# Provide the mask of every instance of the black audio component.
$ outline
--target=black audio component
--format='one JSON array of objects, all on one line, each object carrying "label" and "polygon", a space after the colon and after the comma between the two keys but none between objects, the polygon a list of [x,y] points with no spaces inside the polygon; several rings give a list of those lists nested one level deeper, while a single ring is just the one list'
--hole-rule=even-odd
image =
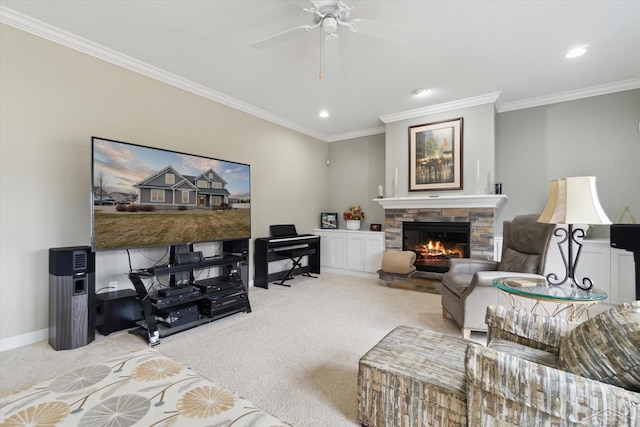
[{"label": "black audio component", "polygon": [[79,246],[77,247],[50,248],[49,255],[49,344],[56,350],[64,350],[77,348],[86,345],[95,339],[95,255],[89,246]]},{"label": "black audio component", "polygon": [[240,310],[247,311],[248,307],[247,300],[247,296],[245,292],[237,292],[223,297],[209,296],[198,301],[198,307],[203,316],[209,317],[213,317],[233,311]]},{"label": "black audio component", "polygon": [[58,276],[71,276],[80,273],[95,272],[95,255],[88,246],[79,246],[75,247],[50,248],[49,253],[49,273]]},{"label": "black audio component", "polygon": [[163,309],[170,306],[189,302],[194,301],[202,297],[202,295],[200,291],[196,289],[188,293],[180,294],[166,297],[162,297],[158,295],[150,296],[150,299],[154,307],[159,309]]},{"label": "black audio component", "polygon": [[175,260],[175,264],[178,265],[192,264],[199,263],[203,261],[203,253],[199,251],[193,252],[179,253],[175,254],[176,259]]},{"label": "black audio component", "polygon": [[176,285],[178,286],[173,286],[165,288],[158,290],[158,295],[163,297],[167,297],[184,294],[191,293],[196,289],[190,285]]},{"label": "black audio component", "polygon": [[231,240],[223,242],[223,252],[226,254],[247,255],[249,250],[249,239],[240,239],[238,240]]},{"label": "black audio component", "polygon": [[635,296],[636,300],[640,300],[640,224],[612,224],[610,227],[610,243],[611,247],[626,250],[632,252],[634,257],[635,271]]},{"label": "black audio component", "polygon": [[103,335],[107,335],[113,332],[133,328],[137,326],[136,322],[142,319],[142,309],[140,303],[137,298],[137,292],[129,289],[103,293],[96,295],[97,304],[96,329]]},{"label": "black audio component", "polygon": [[640,224],[612,224],[610,227],[610,241],[611,247],[628,250],[629,251],[640,251]]},{"label": "black audio component", "polygon": [[202,293],[212,293],[235,287],[242,284],[239,280],[226,277],[216,277],[212,278],[208,278],[199,280],[193,283]]},{"label": "black audio component", "polygon": [[156,316],[157,320],[170,327],[182,326],[189,323],[194,322],[199,320],[199,314],[198,307],[195,303],[190,305],[181,305],[157,311]]}]

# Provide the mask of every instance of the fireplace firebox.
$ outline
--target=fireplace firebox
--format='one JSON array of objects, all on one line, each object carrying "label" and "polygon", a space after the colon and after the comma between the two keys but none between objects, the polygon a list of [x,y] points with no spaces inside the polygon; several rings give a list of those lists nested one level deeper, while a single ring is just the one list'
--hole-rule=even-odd
[{"label": "fireplace firebox", "polygon": [[449,258],[470,258],[470,222],[403,222],[402,230],[403,242],[403,250],[416,252],[415,267],[421,271],[439,273],[446,273],[449,268]]}]

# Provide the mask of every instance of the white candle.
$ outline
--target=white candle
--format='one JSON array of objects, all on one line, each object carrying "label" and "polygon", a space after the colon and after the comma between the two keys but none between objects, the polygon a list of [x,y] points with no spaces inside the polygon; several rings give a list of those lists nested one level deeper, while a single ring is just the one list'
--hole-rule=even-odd
[{"label": "white candle", "polygon": [[383,187],[384,186],[380,185],[378,187],[378,195],[381,199],[383,196]]},{"label": "white candle", "polygon": [[398,180],[398,170],[396,167],[395,172],[395,183],[397,186]]},{"label": "white candle", "polygon": [[477,160],[477,170],[476,179],[480,180],[480,162],[481,161]]}]

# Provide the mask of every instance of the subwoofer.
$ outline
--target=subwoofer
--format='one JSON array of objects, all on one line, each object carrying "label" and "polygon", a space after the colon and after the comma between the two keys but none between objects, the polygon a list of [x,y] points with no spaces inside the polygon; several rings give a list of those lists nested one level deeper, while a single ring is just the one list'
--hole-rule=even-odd
[{"label": "subwoofer", "polygon": [[136,322],[142,319],[142,308],[140,303],[137,298],[137,292],[131,289],[126,289],[117,291],[102,293],[96,295],[97,310],[96,323],[96,330],[103,335],[108,335],[113,332],[136,327]]},{"label": "subwoofer", "polygon": [[80,246],[76,247],[52,248],[49,251],[49,344],[56,350],[65,350],[77,348],[86,345],[95,339],[95,318],[96,314],[95,295],[95,255],[88,246]]}]

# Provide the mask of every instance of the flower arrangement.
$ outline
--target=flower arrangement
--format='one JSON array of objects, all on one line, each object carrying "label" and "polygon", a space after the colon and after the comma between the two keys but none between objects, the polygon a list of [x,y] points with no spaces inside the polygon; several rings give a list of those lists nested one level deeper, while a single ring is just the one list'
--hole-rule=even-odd
[{"label": "flower arrangement", "polygon": [[361,209],[360,205],[356,206],[353,205],[348,208],[348,210],[343,213],[343,219],[346,220],[360,220],[365,218],[365,214],[363,210]]}]

